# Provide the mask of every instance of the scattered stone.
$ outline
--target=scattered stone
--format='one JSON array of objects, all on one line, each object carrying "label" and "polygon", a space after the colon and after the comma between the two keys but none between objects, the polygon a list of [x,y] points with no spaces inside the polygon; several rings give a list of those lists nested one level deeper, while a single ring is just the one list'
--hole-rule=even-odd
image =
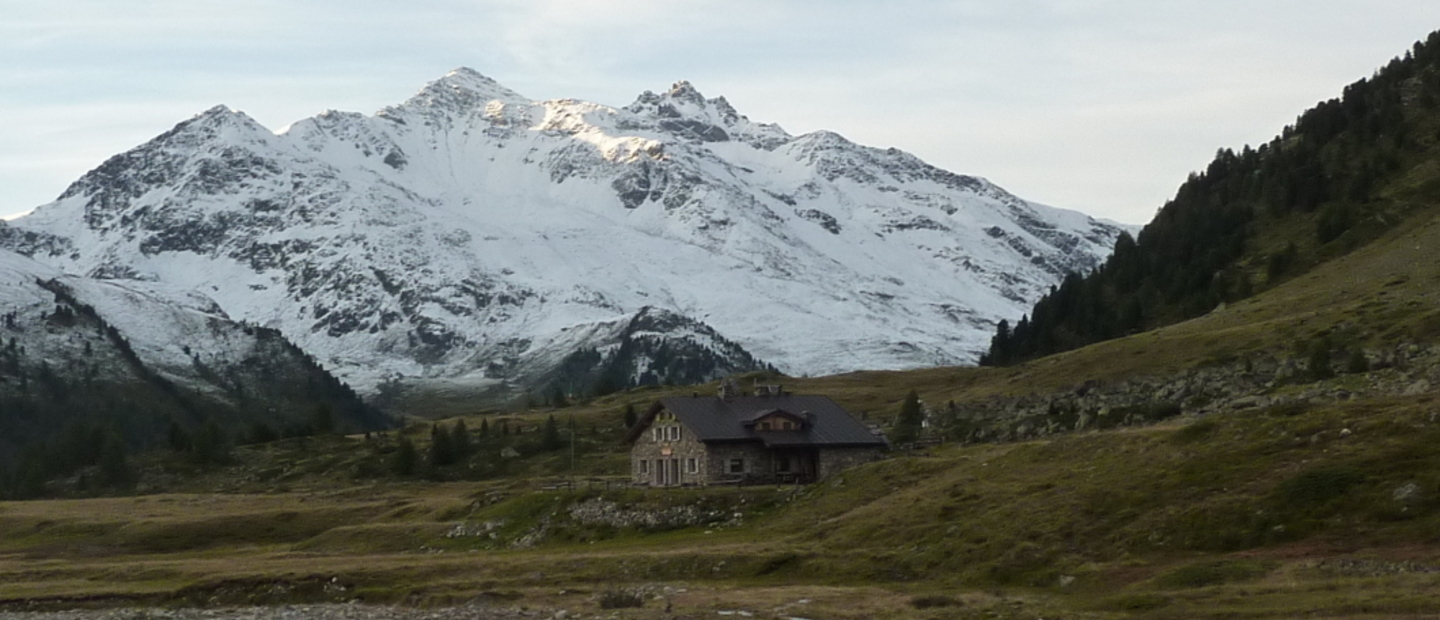
[{"label": "scattered stone", "polygon": [[1407,502],[1418,495],[1421,489],[1420,485],[1412,481],[1406,483],[1395,489],[1391,497],[1396,501],[1403,502]]}]

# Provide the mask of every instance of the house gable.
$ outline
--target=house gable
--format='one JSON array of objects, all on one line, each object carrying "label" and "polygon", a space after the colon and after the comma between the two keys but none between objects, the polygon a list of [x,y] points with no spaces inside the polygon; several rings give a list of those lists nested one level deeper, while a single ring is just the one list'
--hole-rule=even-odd
[{"label": "house gable", "polygon": [[804,431],[807,425],[805,417],[783,410],[775,409],[760,412],[754,419],[745,424],[757,432],[774,431]]}]

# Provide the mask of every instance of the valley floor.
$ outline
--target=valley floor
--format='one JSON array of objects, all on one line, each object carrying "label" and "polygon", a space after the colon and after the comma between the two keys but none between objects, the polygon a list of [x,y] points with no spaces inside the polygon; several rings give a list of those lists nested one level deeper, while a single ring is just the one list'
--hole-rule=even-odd
[{"label": "valley floor", "polygon": [[1299,416],[1293,408],[1213,414],[1202,419],[1013,443],[941,447],[925,454],[903,454],[811,486],[657,490],[602,488],[554,491],[547,477],[488,482],[382,482],[249,493],[177,493],[124,497],[0,503],[0,617],[22,620],[321,618],[350,619],[491,618],[806,618],[1417,618],[1440,617],[1440,490],[1428,396],[1323,407]]}]

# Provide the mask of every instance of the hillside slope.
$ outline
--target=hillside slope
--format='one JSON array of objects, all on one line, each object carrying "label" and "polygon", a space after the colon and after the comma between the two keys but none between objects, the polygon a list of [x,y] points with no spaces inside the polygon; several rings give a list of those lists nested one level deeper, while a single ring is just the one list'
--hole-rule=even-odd
[{"label": "hillside slope", "polygon": [[[211,420],[234,438],[258,423],[280,430],[311,423],[320,407],[327,411],[335,427],[354,431],[383,428],[392,423],[273,330],[233,322],[205,297],[152,283],[132,281],[104,281],[70,276],[9,251],[0,249],[0,413],[0,487],[7,471],[28,457],[78,458],[53,454],[75,434],[114,432],[132,451],[163,445],[172,423],[192,433]],[[95,448],[92,438],[66,444],[63,451],[84,453]]]},{"label": "hillside slope", "polygon": [[1249,297],[1365,245],[1392,228],[1410,220],[1413,210],[1431,205],[1440,193],[1436,175],[1440,146],[1440,32],[1367,78],[1348,86],[1341,97],[1319,103],[1268,144],[1234,151],[1224,148],[1203,172],[1193,174],[1136,238],[1122,237],[1113,256],[1096,272],[1074,274],[1016,322],[1014,317],[998,327],[985,363],[1003,365],[1197,317],[1220,305]]}]

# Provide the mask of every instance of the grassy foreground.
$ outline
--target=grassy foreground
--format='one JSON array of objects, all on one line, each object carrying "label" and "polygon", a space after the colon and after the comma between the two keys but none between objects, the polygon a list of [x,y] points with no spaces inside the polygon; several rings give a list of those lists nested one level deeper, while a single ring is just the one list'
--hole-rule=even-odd
[{"label": "grassy foreground", "polygon": [[1163,618],[1418,617],[1440,613],[1440,440],[1431,395],[1362,401],[1308,410],[1291,407],[1217,415],[1164,426],[1065,436],[1044,442],[944,447],[923,456],[901,456],[848,472],[816,486],[646,491],[596,488],[545,490],[552,477],[514,477],[488,482],[378,482],[255,494],[176,494],[0,504],[0,603],[9,609],[87,605],[221,605],[343,601],[434,606],[473,601],[600,614],[605,597],[639,592],[644,607],[621,610],[628,617],[662,617],[667,603],[675,614],[744,610],[760,617],[852,618],[1137,617]]}]

